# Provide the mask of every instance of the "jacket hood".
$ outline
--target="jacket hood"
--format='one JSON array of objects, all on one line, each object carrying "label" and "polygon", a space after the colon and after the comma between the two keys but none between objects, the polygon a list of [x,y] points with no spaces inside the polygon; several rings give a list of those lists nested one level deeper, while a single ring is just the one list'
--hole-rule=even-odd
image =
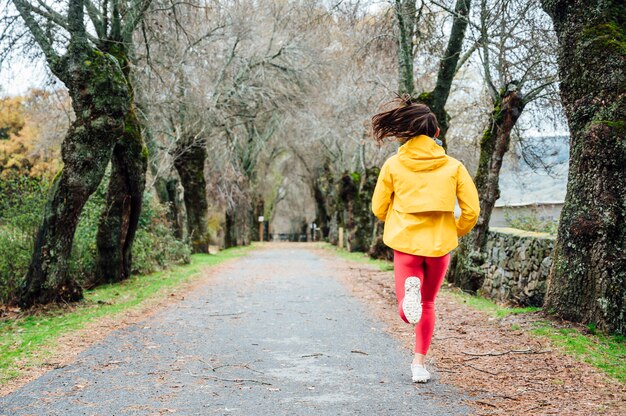
[{"label": "jacket hood", "polygon": [[401,163],[413,171],[426,171],[433,170],[442,166],[447,162],[447,157],[444,149],[440,146],[431,138],[425,135],[420,135],[411,139],[401,146],[398,151],[398,158]]}]

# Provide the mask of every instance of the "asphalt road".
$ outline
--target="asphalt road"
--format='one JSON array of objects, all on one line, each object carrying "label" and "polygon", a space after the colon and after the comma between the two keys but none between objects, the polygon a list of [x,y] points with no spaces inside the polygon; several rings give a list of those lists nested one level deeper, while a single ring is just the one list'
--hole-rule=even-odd
[{"label": "asphalt road", "polygon": [[169,306],[142,322],[111,333],[106,339],[83,352],[73,364],[50,372],[0,400],[0,415],[406,415],[466,415],[471,411],[461,403],[463,394],[437,381],[437,373],[427,385],[414,385],[410,379],[411,352],[384,331],[384,326],[369,314],[365,303],[353,297],[333,274],[333,268],[313,250],[280,246],[256,251],[223,267],[222,272],[177,303]]}]

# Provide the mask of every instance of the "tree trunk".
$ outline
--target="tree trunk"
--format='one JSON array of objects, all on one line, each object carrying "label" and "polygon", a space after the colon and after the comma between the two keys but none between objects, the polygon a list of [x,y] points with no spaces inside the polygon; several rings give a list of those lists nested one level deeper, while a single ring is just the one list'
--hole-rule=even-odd
[{"label": "tree trunk", "polygon": [[124,132],[124,120],[129,110],[131,95],[124,75],[110,55],[91,48],[84,42],[71,42],[66,55],[54,70],[69,90],[76,119],[70,127],[62,145],[62,157],[64,167],[54,180],[49,199],[44,212],[44,218],[36,237],[32,259],[18,301],[23,307],[60,300],[67,301],[79,300],[82,296],[82,289],[67,272],[75,230],[84,204],[100,183],[115,144]]},{"label": "tree trunk", "polygon": [[113,149],[112,168],[105,207],[101,216],[97,234],[96,284],[117,282],[129,278],[132,268],[132,247],[139,222],[146,179],[147,161],[147,150],[144,144],[141,132],[141,127],[135,111],[131,108],[126,117],[124,124],[124,134]]},{"label": "tree trunk", "polygon": [[574,321],[592,324],[612,332],[626,334],[626,172],[626,6],[623,0],[603,1],[596,0],[586,1],[542,0],[543,7],[552,18],[559,42],[558,58],[561,94],[571,134],[570,163],[566,200],[561,215],[553,263],[548,283],[545,308],[563,318]]},{"label": "tree trunk", "polygon": [[206,191],[206,182],[204,174],[204,169],[207,153],[204,143],[195,143],[182,150],[174,161],[174,165],[179,175],[184,191],[184,200],[187,218],[187,225],[188,237],[191,243],[193,253],[207,253],[209,244],[208,223],[208,205]]},{"label": "tree trunk", "polygon": [[327,195],[322,189],[322,184],[320,184],[319,179],[315,179],[313,185],[313,194],[316,206],[316,224],[320,229],[322,233],[322,240],[328,237],[329,231],[329,227],[330,219],[327,210],[326,205],[326,201]]},{"label": "tree trunk", "polygon": [[471,5],[471,0],[457,0],[455,6],[455,13],[453,17],[452,28],[445,53],[440,62],[435,89],[430,92],[420,94],[418,100],[429,106],[436,116],[439,123],[440,131],[439,139],[443,142],[442,146],[447,149],[447,144],[445,136],[449,127],[449,116],[445,109],[445,106],[450,93],[452,82],[457,72],[457,67],[462,49],[466,30],[468,23],[468,17]]},{"label": "tree trunk", "polygon": [[131,95],[128,112],[124,120],[124,133],[113,149],[112,167],[105,206],[101,215],[96,239],[97,245],[95,284],[117,282],[129,278],[132,268],[132,248],[141,213],[148,163],[148,153],[143,139],[141,123],[137,114],[132,86],[131,70],[127,47],[122,41],[108,43],[104,48],[117,59],[126,79]]},{"label": "tree trunk", "polygon": [[358,185],[359,177],[355,178],[353,173],[344,172],[337,184],[338,187],[337,210],[339,214],[339,226],[344,228],[344,247],[348,249],[348,251],[352,251],[355,230],[354,209],[354,204],[358,194]]},{"label": "tree trunk", "polygon": [[182,197],[179,188],[179,179],[173,177],[165,182],[165,187],[167,194],[167,203],[169,208],[168,213],[168,218],[172,226],[174,235],[177,239],[183,241],[186,237],[185,229],[186,217],[185,207],[180,203],[183,198],[184,200],[184,192]]},{"label": "tree trunk", "polygon": [[396,0],[395,5],[396,18],[398,25],[398,33],[399,31],[398,43],[399,94],[406,93],[410,95],[414,93],[413,43],[416,8],[416,0]]},{"label": "tree trunk", "polygon": [[[264,225],[262,229],[259,226],[259,217],[264,216],[265,210],[265,203],[262,196],[258,194],[254,199],[254,209],[250,212],[251,216],[249,222],[251,226],[252,230],[251,235],[251,241],[260,241],[261,235],[259,232],[264,232]],[[267,241],[267,239],[264,235],[262,240]]]},{"label": "tree trunk", "polygon": [[250,227],[249,220],[252,216],[252,212],[249,208],[241,207],[237,207],[231,210],[227,210],[225,217],[225,248],[247,245],[250,245]]},{"label": "tree trunk", "polygon": [[[146,145],[149,154],[148,161],[148,167],[154,179],[154,189],[159,202],[168,208],[167,219],[171,224],[174,235],[177,239],[182,241],[185,237],[184,230],[184,209],[180,206],[179,201],[178,180],[175,173],[170,169],[165,175],[159,171],[159,166],[160,158],[157,157],[158,151],[158,146],[152,134],[146,118],[142,117],[140,121],[143,129]],[[138,104],[139,114],[145,115],[147,110]]]},{"label": "tree trunk", "polygon": [[237,236],[236,236],[234,212],[228,210],[225,214],[224,237],[224,244],[225,248],[229,248],[237,246]]},{"label": "tree trunk", "polygon": [[500,196],[499,181],[499,176],[504,156],[509,149],[511,132],[523,110],[525,103],[521,97],[516,91],[515,84],[510,84],[507,89],[499,98],[494,105],[492,116],[492,122],[484,134],[480,144],[481,149],[478,170],[474,179],[479,194],[480,206],[480,214],[476,225],[468,235],[463,238],[452,260],[448,279],[463,289],[474,292],[481,287],[484,279],[484,274],[481,267],[484,262],[484,248],[487,242],[490,218],[496,201]]}]

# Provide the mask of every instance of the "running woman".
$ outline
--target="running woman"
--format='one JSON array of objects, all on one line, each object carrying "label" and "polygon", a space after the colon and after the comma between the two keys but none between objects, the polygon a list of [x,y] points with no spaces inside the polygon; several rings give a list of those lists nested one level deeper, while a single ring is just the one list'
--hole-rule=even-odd
[{"label": "running woman", "polygon": [[[450,260],[450,253],[458,244],[458,238],[468,233],[476,223],[479,213],[479,202],[476,188],[467,170],[461,162],[447,155],[437,138],[440,132],[436,117],[426,105],[414,103],[407,96],[392,101],[395,108],[375,115],[372,120],[374,137],[381,145],[385,138],[394,137],[402,143],[397,153],[388,159],[382,166],[372,200],[372,211],[380,220],[385,222],[383,240],[385,244],[394,250],[394,264],[395,284],[399,315],[406,322],[415,325],[415,355],[411,366],[413,382],[427,382],[431,377],[424,364],[433,334],[435,321],[434,301],[445,276]],[[462,212],[457,220],[454,215],[456,200]]]}]

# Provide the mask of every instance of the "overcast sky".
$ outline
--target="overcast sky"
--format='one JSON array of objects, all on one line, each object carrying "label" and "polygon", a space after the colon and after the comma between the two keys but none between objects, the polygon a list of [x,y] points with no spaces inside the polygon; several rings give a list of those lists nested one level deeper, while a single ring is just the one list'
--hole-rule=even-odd
[{"label": "overcast sky", "polygon": [[0,89],[1,95],[22,95],[30,88],[43,88],[50,83],[50,79],[45,70],[45,64],[41,58],[35,61],[27,61],[23,58],[12,56],[10,65],[4,65],[0,70]]}]

